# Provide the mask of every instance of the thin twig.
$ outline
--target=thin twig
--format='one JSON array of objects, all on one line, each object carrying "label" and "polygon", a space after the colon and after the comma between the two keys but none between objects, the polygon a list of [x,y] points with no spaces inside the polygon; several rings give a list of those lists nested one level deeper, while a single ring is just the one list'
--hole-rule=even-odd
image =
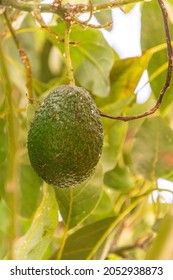
[{"label": "thin twig", "polygon": [[40,12],[40,9],[35,9],[33,12],[33,14],[35,18],[40,25],[42,29],[44,29],[57,40],[58,43],[63,42],[64,42],[64,39],[63,39],[55,32],[50,29],[44,21],[44,20]]},{"label": "thin twig", "polygon": [[122,253],[124,256],[124,252],[126,252],[137,249],[138,248],[145,250],[147,250],[153,238],[153,233],[149,234],[147,234],[149,235],[143,238],[139,237],[135,242],[129,245],[125,245],[121,247],[114,249],[116,250],[112,250],[109,252],[114,252],[112,253],[120,255],[122,256]]},{"label": "thin twig", "polygon": [[89,18],[85,21],[83,21],[84,24],[89,23],[89,22],[91,19],[93,15],[93,1],[91,0],[89,0],[90,7]]},{"label": "thin twig", "polygon": [[112,25],[112,21],[108,22],[104,24],[94,25],[96,24],[87,23],[84,21],[82,21],[76,18],[73,18],[74,21],[78,24],[82,26],[85,26],[90,27],[96,29],[100,29],[110,27]]},{"label": "thin twig", "polygon": [[32,70],[30,61],[28,56],[25,50],[19,41],[16,35],[9,18],[5,10],[4,15],[6,22],[11,34],[14,41],[19,52],[20,57],[23,64],[25,68],[26,72],[26,85],[28,92],[28,99],[31,104],[33,101],[32,81]]},{"label": "thin twig", "polygon": [[79,20],[81,19],[76,18],[76,16],[73,17],[74,22],[82,26],[85,26],[97,29],[100,29],[108,27],[112,25],[112,21],[110,22],[104,23],[106,24],[97,25],[89,23],[89,21],[90,21],[92,17],[94,12],[93,1],[91,0],[89,0],[90,8],[89,14],[89,18],[87,20],[83,21]]},{"label": "thin twig", "polygon": [[[46,30],[49,34],[53,36],[53,38],[55,38],[57,43],[64,43],[64,38],[62,38],[55,32],[51,29],[49,27],[45,22],[40,12],[40,9],[36,9],[33,11],[33,15],[36,20],[40,25],[42,29]],[[69,42],[70,45],[78,45],[78,42]]]},{"label": "thin twig", "polygon": [[163,0],[158,0],[159,6],[160,6],[163,17],[164,25],[165,30],[167,47],[168,59],[168,65],[166,79],[165,83],[162,89],[161,89],[159,97],[154,107],[152,107],[149,111],[143,112],[145,113],[129,116],[114,116],[106,114],[100,111],[99,112],[101,116],[112,119],[124,121],[128,121],[137,119],[145,117],[155,113],[160,107],[165,93],[170,86],[171,79],[172,75],[173,61],[173,51],[171,43],[171,38],[169,28],[168,20],[168,16],[167,11],[163,2]]}]

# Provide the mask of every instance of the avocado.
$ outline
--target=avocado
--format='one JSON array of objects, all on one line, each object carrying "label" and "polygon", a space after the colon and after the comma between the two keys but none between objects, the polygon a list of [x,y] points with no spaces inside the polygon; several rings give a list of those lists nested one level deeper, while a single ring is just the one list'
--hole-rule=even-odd
[{"label": "avocado", "polygon": [[102,151],[103,139],[103,129],[98,109],[89,93],[84,88],[71,85],[63,85],[53,89],[41,105],[36,112],[33,120],[29,128],[27,145],[30,161],[33,168],[40,177],[47,183],[60,187],[67,187],[74,186],[81,183],[90,176],[98,162]]}]

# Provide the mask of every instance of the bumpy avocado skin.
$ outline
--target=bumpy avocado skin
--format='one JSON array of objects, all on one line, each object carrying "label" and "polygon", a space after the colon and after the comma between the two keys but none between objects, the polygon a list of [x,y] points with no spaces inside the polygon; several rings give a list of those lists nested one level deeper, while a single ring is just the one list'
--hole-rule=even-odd
[{"label": "bumpy avocado skin", "polygon": [[87,91],[80,87],[68,85],[64,85],[54,89],[44,101],[36,112],[35,117],[30,127],[28,134],[28,151],[31,164],[38,175],[48,183],[60,187],[68,187],[76,185],[82,182],[90,175],[97,164],[101,154],[103,142],[103,129],[98,110],[93,100]]}]

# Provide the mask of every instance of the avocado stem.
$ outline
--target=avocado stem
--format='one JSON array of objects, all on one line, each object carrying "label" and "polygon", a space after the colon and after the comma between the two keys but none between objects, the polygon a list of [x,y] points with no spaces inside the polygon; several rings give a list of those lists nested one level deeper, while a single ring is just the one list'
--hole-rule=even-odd
[{"label": "avocado stem", "polygon": [[66,29],[65,30],[64,46],[65,50],[65,59],[66,63],[67,71],[68,80],[70,85],[75,85],[74,72],[74,71],[71,59],[70,52],[70,37],[71,27],[71,23],[69,22],[65,22]]}]

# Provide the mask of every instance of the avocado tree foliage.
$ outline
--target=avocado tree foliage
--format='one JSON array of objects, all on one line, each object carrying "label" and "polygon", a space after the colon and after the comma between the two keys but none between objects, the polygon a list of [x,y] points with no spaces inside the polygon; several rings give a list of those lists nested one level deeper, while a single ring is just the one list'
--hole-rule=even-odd
[{"label": "avocado tree foliage", "polygon": [[[105,0],[57,0],[50,4],[37,0],[0,0],[0,215],[1,219],[0,230],[0,259],[173,259],[173,249],[169,245],[173,230],[173,214],[172,210],[173,190],[164,185],[164,180],[173,181],[173,136],[172,125],[173,91],[171,82],[172,68],[172,50],[170,34],[173,29],[172,13],[173,5],[172,0],[154,0],[147,2],[136,0],[113,1]],[[31,167],[26,146],[28,130],[36,109],[53,88],[66,84],[75,84],[86,89],[92,95],[99,110],[104,129],[104,143],[101,158],[92,176],[78,186],[68,188],[57,188],[47,184],[40,179]],[[112,25],[112,9],[120,9],[127,14],[140,1],[141,15],[141,44],[142,52],[140,56],[121,59],[113,48],[109,46],[102,33],[102,28],[111,33]],[[144,104],[137,104],[135,91],[141,77],[147,69],[151,88],[150,98]],[[53,16],[47,25],[44,21],[43,13],[49,13]],[[97,25],[90,20],[95,17]],[[87,13],[85,20],[80,16]],[[169,202],[165,199],[169,194]]]}]

